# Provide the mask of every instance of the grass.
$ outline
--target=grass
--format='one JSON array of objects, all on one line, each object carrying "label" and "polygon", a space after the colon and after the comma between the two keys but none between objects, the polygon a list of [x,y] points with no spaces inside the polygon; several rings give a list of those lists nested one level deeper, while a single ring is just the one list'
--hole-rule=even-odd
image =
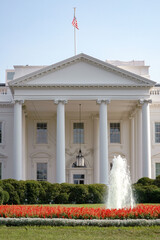
[{"label": "grass", "polygon": [[107,206],[104,204],[52,204],[48,205],[47,203],[47,206],[54,206],[52,207],[57,206],[72,207],[81,207],[96,208],[104,208]]},{"label": "grass", "polygon": [[29,239],[36,240],[40,240],[44,239],[51,240],[49,239],[56,240],[67,240],[65,239],[74,240],[107,240],[105,239],[110,240],[114,239],[119,240],[125,239],[129,240],[133,240],[137,239],[142,240],[159,240],[160,238],[160,227],[120,227],[122,228],[116,227],[103,228],[99,227],[28,227],[30,226],[24,227],[11,227],[1,226],[0,229],[0,239],[3,240],[31,240]]},{"label": "grass", "polygon": [[[44,239],[49,240],[67,240],[65,239],[74,240],[107,240],[120,240],[124,239],[131,240],[160,240],[160,226],[148,227],[110,227],[106,228],[102,227],[51,227],[43,227],[45,226],[37,227],[26,226],[24,227],[12,227],[0,226],[0,240],[40,240]],[[105,204],[61,204],[63,205],[58,204],[54,204],[50,206],[82,207],[105,207]]]},{"label": "grass", "polygon": [[[41,204],[44,206],[54,206],[52,207],[57,206],[72,207],[81,207],[96,208],[106,208],[106,204]],[[152,203],[148,203],[144,204],[143,202],[143,205],[160,205],[160,202],[159,204],[155,203],[157,204]],[[138,203],[137,205],[139,205]]]}]

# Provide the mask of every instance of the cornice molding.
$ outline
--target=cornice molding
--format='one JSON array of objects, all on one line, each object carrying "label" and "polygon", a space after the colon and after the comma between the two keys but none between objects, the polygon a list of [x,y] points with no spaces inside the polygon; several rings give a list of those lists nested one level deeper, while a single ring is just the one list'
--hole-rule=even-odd
[{"label": "cornice molding", "polygon": [[13,101],[11,102],[0,102],[0,107],[6,107],[4,108],[9,107],[13,107],[14,104]]},{"label": "cornice molding", "polygon": [[[94,65],[102,69],[104,69],[110,72],[112,72],[123,77],[123,78],[127,78],[130,79],[136,83],[134,84],[136,85],[130,85],[126,87],[150,87],[150,88],[154,86],[156,82],[154,82],[143,77],[139,76],[135,74],[119,68],[110,64],[100,60],[92,57],[85,54],[80,54],[65,60],[41,69],[21,77],[9,82],[9,86],[12,88],[19,87],[27,87],[34,86],[34,84],[29,85],[25,85],[25,83],[37,78],[37,77],[46,75],[47,74],[51,73],[64,68],[70,65],[72,65],[78,62],[86,62],[90,64]],[[68,83],[64,85],[57,85],[51,84],[53,85],[47,85],[48,86],[61,87],[65,87],[70,86],[68,87],[85,86],[89,87],[108,86],[114,87],[125,86],[123,85],[118,85],[120,86],[108,84],[110,85],[105,84],[99,85],[91,85],[71,84],[71,85]],[[44,85],[40,83],[39,87],[46,87],[45,83]],[[140,84],[136,84],[137,80]],[[35,86],[38,87],[38,85]]]}]

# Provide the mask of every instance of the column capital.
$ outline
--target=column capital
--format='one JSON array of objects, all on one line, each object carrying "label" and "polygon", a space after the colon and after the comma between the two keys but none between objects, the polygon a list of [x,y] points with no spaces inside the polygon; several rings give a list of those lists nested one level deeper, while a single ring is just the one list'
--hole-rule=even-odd
[{"label": "column capital", "polygon": [[54,102],[55,104],[59,104],[60,102],[64,104],[67,104],[69,102],[65,99],[55,99]]},{"label": "column capital", "polygon": [[139,104],[142,105],[145,103],[149,103],[147,104],[151,103],[150,104],[152,103],[152,99],[139,99]]},{"label": "column capital", "polygon": [[129,120],[131,120],[135,118],[133,117],[135,116],[131,115],[129,116]]},{"label": "column capital", "polygon": [[101,104],[103,101],[105,104],[109,104],[111,100],[107,99],[97,99],[97,104]]},{"label": "column capital", "polygon": [[24,100],[14,100],[13,102],[14,104],[18,103],[22,105],[23,103],[24,105]]}]

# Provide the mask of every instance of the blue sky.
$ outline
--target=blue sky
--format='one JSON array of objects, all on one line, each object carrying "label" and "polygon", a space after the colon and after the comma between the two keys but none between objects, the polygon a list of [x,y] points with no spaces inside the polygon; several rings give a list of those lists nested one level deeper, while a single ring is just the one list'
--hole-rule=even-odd
[{"label": "blue sky", "polygon": [[77,29],[77,54],[82,52],[102,60],[120,60],[124,61],[137,60],[145,60],[146,65],[150,65],[150,71],[151,79],[160,83],[160,12],[160,0],[66,0],[0,0],[0,82],[5,82],[5,69],[9,68],[13,68],[13,65],[49,65],[65,59],[74,55],[74,29],[71,24],[73,17],[73,7],[76,7],[76,15],[79,27],[79,32]]}]

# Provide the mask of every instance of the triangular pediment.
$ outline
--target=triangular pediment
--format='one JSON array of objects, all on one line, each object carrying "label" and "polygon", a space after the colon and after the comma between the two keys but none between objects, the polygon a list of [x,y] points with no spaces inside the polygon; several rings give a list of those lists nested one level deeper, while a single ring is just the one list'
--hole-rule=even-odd
[{"label": "triangular pediment", "polygon": [[45,67],[39,70],[26,75],[20,78],[13,80],[8,84],[12,87],[30,87],[34,86],[63,87],[87,87],[85,86],[94,87],[112,87],[125,86],[129,87],[146,86],[150,87],[155,85],[155,82],[139,76],[119,68],[107,63],[84,54],[80,54],[78,55],[47,67]]}]

